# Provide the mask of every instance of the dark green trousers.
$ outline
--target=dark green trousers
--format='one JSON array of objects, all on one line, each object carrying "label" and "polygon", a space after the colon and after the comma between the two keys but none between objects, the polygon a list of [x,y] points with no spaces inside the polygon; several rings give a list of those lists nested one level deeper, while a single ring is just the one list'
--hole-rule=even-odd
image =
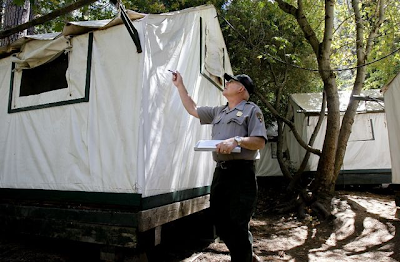
[{"label": "dark green trousers", "polygon": [[216,166],[211,187],[210,202],[210,206],[217,233],[229,249],[231,257],[231,262],[252,262],[252,244],[253,240],[252,235],[249,230],[249,222],[254,212],[257,198],[257,187],[254,164],[242,161],[230,161],[229,165],[221,167]]}]

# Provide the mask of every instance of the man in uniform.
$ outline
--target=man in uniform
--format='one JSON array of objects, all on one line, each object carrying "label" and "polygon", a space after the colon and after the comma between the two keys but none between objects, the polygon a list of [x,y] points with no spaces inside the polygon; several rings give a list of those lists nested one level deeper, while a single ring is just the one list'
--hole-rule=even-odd
[{"label": "man in uniform", "polygon": [[[257,187],[254,162],[257,156],[258,150],[263,148],[267,140],[265,125],[262,113],[259,107],[248,100],[255,87],[250,77],[244,74],[235,76],[225,74],[224,77],[227,82],[222,93],[228,101],[227,105],[212,107],[198,107],[189,95],[184,85],[183,80],[179,72],[173,72],[172,81],[177,88],[183,105],[189,114],[200,119],[200,124],[212,124],[212,140],[224,140],[217,145],[217,149],[213,154],[213,159],[217,162],[211,187],[210,206],[217,233],[227,246],[230,252],[232,262],[244,262],[259,261],[258,257],[253,255],[252,244],[252,236],[249,230],[249,222],[255,209],[257,194]],[[242,148],[240,153],[232,153],[233,149],[238,146]]]}]

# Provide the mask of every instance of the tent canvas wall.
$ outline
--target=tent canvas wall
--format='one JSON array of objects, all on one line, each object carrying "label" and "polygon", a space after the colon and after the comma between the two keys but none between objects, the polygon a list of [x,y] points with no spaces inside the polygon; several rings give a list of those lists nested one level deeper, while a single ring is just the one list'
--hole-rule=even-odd
[{"label": "tent canvas wall", "polygon": [[260,152],[260,159],[256,161],[256,177],[262,177],[281,176],[283,175],[281,170],[279,164],[277,157],[277,145],[278,127],[276,122],[274,122],[267,127],[267,132],[268,140],[264,148]]},{"label": "tent canvas wall", "polygon": [[[199,105],[219,105],[226,102],[221,92],[224,72],[232,73],[215,8],[211,6],[202,6],[181,11],[158,15],[129,13],[137,30],[143,51],[139,53],[124,25],[114,21],[91,21],[70,23],[64,29],[64,34],[52,34],[28,37],[15,44],[14,48],[20,48],[20,52],[0,59],[0,117],[2,124],[0,128],[0,190],[5,194],[22,192],[27,197],[42,194],[46,197],[63,192],[62,198],[77,197],[79,201],[95,197],[103,201],[135,205],[142,209],[153,207],[206,194],[211,183],[214,164],[210,153],[195,152],[193,148],[197,140],[210,138],[210,126],[201,126],[198,120],[188,115],[181,103],[178,93],[172,83],[169,69],[181,71],[189,93]],[[55,79],[49,80],[64,64],[65,82]],[[29,86],[33,82],[40,82],[40,86],[50,86],[50,90],[29,91],[37,87]]]},{"label": "tent canvas wall", "polygon": [[266,144],[264,148],[260,151],[260,159],[256,161],[256,176],[259,177],[280,176],[282,176],[282,172],[279,165],[277,158],[277,143],[278,142],[269,140]]},{"label": "tent canvas wall", "polygon": [[400,163],[399,159],[400,153],[400,139],[399,135],[400,131],[400,118],[399,114],[400,110],[398,102],[400,98],[400,75],[398,74],[395,78],[382,88],[384,93],[385,109],[387,120],[388,129],[389,141],[390,154],[392,163],[392,184],[400,184]]},{"label": "tent canvas wall", "polygon": [[[341,173],[345,175],[339,177],[337,183],[345,184],[352,183],[390,183],[391,179],[390,175],[391,167],[386,119],[385,115],[383,102],[370,101],[360,101],[359,105],[347,147]],[[304,140],[308,142],[317,123],[321,106],[322,96],[321,92],[320,93],[294,94],[290,97],[290,112],[295,125],[299,133]],[[301,147],[294,137],[289,129],[285,128],[285,133],[286,147],[289,153],[291,161],[295,167],[299,167],[306,151]],[[313,146],[313,147],[322,149],[326,128],[326,116]],[[340,100],[340,107],[341,113],[345,111],[350,98],[350,92],[344,91],[339,92]],[[312,153],[305,171],[316,171],[319,159],[320,158]],[[362,92],[361,96],[373,98],[371,99],[382,97],[379,90],[368,90]]]}]

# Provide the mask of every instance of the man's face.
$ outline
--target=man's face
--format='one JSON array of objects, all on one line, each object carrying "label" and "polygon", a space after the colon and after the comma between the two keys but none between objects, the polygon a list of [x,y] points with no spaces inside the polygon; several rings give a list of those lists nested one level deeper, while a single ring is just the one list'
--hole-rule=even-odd
[{"label": "man's face", "polygon": [[233,79],[230,80],[225,83],[225,87],[223,91],[223,94],[225,97],[234,96],[240,93],[240,89],[243,88],[244,88],[242,84],[240,82]]}]

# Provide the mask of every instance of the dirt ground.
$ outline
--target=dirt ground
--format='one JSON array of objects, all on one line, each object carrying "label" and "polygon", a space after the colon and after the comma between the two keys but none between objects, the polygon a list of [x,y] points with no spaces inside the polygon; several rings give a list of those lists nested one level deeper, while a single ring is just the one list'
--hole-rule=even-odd
[{"label": "dirt ground", "polygon": [[[278,215],[273,213],[273,209],[279,202],[282,197],[282,192],[267,185],[260,185],[259,192],[259,199],[256,213],[251,222],[251,229],[254,239],[254,252],[265,261],[353,261],[400,261],[400,220],[396,218],[396,207],[393,192],[386,189],[356,188],[346,188],[337,191],[337,195],[332,201],[333,213],[337,218],[332,222],[321,222],[309,215],[304,221],[299,221],[294,214]],[[48,261],[52,262],[59,261],[99,261],[99,252],[98,247],[90,245],[18,236],[0,236],[0,261],[14,262],[21,261],[37,262]],[[204,261],[202,262],[230,261],[228,250],[223,243],[207,240],[196,241],[186,239],[163,244],[151,251],[157,255],[148,254],[149,261],[166,262],[184,261],[189,262]]]},{"label": "dirt ground", "polygon": [[[348,188],[351,190],[339,190],[336,197],[332,201],[333,213],[337,218],[332,222],[321,222],[310,216],[300,222],[294,214],[282,215],[277,215],[270,212],[276,204],[277,194],[271,195],[269,190],[260,187],[260,197],[257,211],[251,222],[251,229],[254,239],[254,252],[265,261],[314,261],[318,262],[369,261],[379,262],[388,261],[400,261],[400,220],[395,217],[397,209],[392,191],[385,189]],[[195,253],[183,261],[230,261],[227,248],[222,244],[211,243],[206,249]]]}]

